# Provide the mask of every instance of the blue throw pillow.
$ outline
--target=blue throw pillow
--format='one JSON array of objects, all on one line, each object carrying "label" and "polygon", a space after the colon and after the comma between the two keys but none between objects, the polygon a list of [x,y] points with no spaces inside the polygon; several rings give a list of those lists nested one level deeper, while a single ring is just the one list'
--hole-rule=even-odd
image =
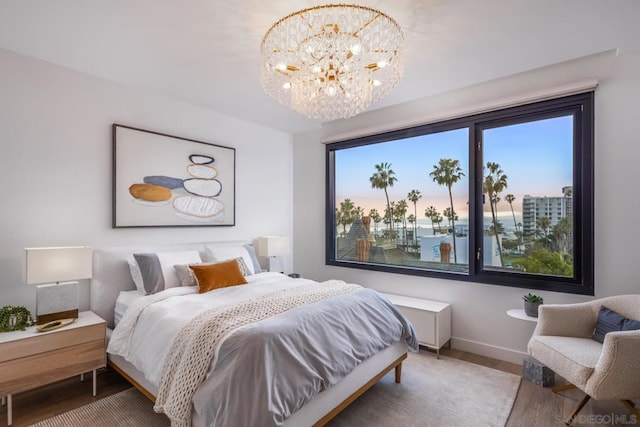
[{"label": "blue throw pillow", "polygon": [[638,320],[628,319],[626,317],[623,323],[622,331],[636,330],[640,329],[640,321]]},{"label": "blue throw pillow", "polygon": [[595,330],[591,338],[603,344],[605,334],[609,332],[635,330],[640,329],[640,321],[626,318],[618,313],[604,306],[601,306],[598,316]]}]

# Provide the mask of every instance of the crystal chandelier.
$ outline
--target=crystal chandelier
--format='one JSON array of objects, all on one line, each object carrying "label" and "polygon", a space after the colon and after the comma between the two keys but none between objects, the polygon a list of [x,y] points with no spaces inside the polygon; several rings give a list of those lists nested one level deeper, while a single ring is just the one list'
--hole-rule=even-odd
[{"label": "crystal chandelier", "polygon": [[325,5],[308,8],[291,14],[276,22],[266,33],[261,44],[262,67],[261,72],[261,81],[266,93],[279,102],[310,118],[328,120],[351,117],[367,109],[371,104],[387,95],[399,82],[403,69],[402,52],[403,34],[395,20],[378,10],[358,5]]}]

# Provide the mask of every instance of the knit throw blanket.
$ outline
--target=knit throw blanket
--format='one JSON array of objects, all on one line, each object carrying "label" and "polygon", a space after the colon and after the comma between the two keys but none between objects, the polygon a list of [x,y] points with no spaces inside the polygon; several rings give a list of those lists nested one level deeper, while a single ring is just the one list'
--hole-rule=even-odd
[{"label": "knit throw blanket", "polygon": [[170,419],[173,427],[191,426],[192,398],[197,388],[205,379],[209,366],[215,365],[220,347],[224,340],[238,328],[281,313],[301,305],[315,302],[331,297],[350,293],[362,287],[352,284],[347,284],[341,281],[332,280],[326,282],[309,284],[268,294],[242,303],[223,306],[209,310],[197,316],[184,326],[173,342],[165,362],[154,411],[165,413]]}]

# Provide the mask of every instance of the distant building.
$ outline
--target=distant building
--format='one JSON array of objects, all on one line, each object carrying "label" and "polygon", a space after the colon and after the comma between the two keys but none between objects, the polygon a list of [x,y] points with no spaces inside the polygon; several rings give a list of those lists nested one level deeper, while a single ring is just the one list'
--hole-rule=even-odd
[{"label": "distant building", "polygon": [[551,197],[547,196],[537,197],[533,197],[529,195],[524,195],[523,200],[523,231],[525,235],[530,235],[535,233],[538,218],[545,217],[550,219],[550,228],[556,225],[562,218],[573,216],[573,202],[572,195],[573,191],[571,186],[562,187],[563,196]]},{"label": "distant building", "polygon": [[[449,243],[451,246],[450,263],[454,263],[453,244],[453,240],[452,235],[440,235],[430,236],[429,235],[420,237],[421,244],[420,249],[420,261],[441,262],[440,243]],[[486,235],[483,238],[483,248],[484,246],[483,261],[485,266],[500,266],[500,259],[495,237]],[[456,238],[457,262],[460,264],[468,264],[468,237]]]}]

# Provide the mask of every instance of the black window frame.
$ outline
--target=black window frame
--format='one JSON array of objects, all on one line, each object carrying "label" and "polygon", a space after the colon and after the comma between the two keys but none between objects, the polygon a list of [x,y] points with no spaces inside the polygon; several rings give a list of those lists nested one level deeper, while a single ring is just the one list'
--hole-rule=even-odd
[{"label": "black window frame", "polygon": [[[480,113],[458,118],[326,144],[326,236],[325,249],[326,265],[471,282],[594,296],[594,91]],[[469,128],[469,170],[464,172],[469,176],[469,269],[468,273],[436,271],[403,266],[360,262],[336,259],[335,192],[335,152],[339,150],[462,128]],[[502,126],[560,116],[572,112],[574,119],[573,164],[573,229],[574,277],[541,276],[513,271],[497,271],[484,269],[482,258],[476,256],[481,247],[483,234],[482,175],[482,130]]]}]

